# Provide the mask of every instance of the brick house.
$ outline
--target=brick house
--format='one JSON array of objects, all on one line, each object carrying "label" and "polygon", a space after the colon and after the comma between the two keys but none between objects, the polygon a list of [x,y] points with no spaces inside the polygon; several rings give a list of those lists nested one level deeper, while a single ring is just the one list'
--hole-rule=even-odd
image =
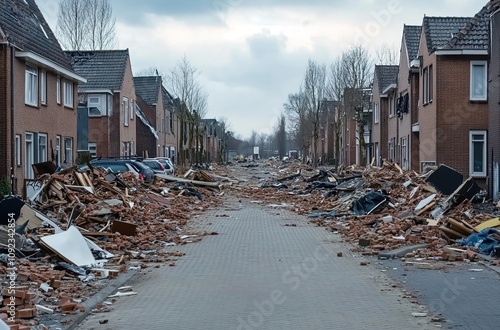
[{"label": "brick house", "polygon": [[396,122],[397,132],[395,141],[398,141],[396,156],[396,160],[405,171],[411,169],[416,171],[420,171],[419,153],[419,136],[418,111],[419,89],[419,69],[415,65],[418,53],[419,43],[421,32],[421,26],[409,25],[404,25],[401,45],[397,85],[397,104],[394,118]]},{"label": "brick house", "polygon": [[500,181],[500,92],[500,39],[492,37],[500,35],[500,1],[496,0],[489,3],[489,11],[491,14],[490,22],[491,31],[490,60],[489,64],[488,109],[488,131],[489,135],[488,152],[487,154],[491,157],[488,168],[490,180],[489,181],[488,192],[495,202],[499,201]]},{"label": "brick house", "polygon": [[[143,76],[141,77],[134,77],[134,83],[138,100],[137,103],[140,109],[145,116],[140,116],[141,121],[136,124],[137,134],[137,155],[143,155],[146,150],[149,157],[165,157],[176,158],[177,146],[177,117],[174,108],[173,96],[163,87],[161,76]],[[147,121],[142,120],[147,118]],[[153,132],[154,129],[156,136]]]},{"label": "brick house", "polygon": [[[372,116],[372,87],[368,88],[346,88],[344,91],[343,107],[341,115],[340,159],[340,163],[347,166],[355,164],[363,166],[370,162],[372,156],[370,136]],[[360,138],[362,134],[365,144],[361,147]],[[360,126],[361,120],[365,123]]]},{"label": "brick house", "polygon": [[69,51],[65,52],[72,63],[76,72],[87,80],[85,84],[80,84],[78,89],[79,109],[79,118],[78,122],[79,132],[84,133],[78,138],[79,151],[89,151],[92,156],[102,157],[131,156],[136,154],[136,121],[135,111],[136,97],[130,59],[129,50],[124,50]]},{"label": "brick house", "polygon": [[77,85],[86,81],[75,72],[34,0],[4,0],[0,8],[0,82],[0,180],[8,180],[12,173],[12,187],[15,193],[20,193],[24,184],[24,179],[34,179],[33,164],[52,160],[56,165],[72,165],[76,157],[77,119]]},{"label": "brick house", "polygon": [[371,134],[373,153],[373,157],[375,157],[375,161],[374,165],[381,166],[383,159],[390,159],[389,152],[388,153],[390,141],[388,137],[388,123],[390,119],[390,113],[389,109],[391,105],[394,106],[395,102],[394,100],[395,96],[394,90],[396,89],[399,67],[396,65],[375,65],[374,72],[374,76],[372,90],[372,99],[373,117],[371,129]]},{"label": "brick house", "polygon": [[418,54],[420,71],[419,88],[419,104],[418,117],[420,140],[419,158],[422,166],[426,164],[446,164],[466,176],[474,177],[479,184],[484,186],[487,173],[487,131],[488,127],[487,78],[489,34],[489,18],[486,6],[474,17],[424,17]]}]

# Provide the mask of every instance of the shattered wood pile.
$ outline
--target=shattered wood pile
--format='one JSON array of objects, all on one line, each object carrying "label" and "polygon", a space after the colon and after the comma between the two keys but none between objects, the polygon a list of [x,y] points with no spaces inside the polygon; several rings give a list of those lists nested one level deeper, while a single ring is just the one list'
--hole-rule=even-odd
[{"label": "shattered wood pile", "polygon": [[[423,245],[406,257],[431,258],[435,260],[455,260],[474,259],[478,251],[472,246],[458,248],[469,235],[477,233],[481,230],[481,224],[492,218],[491,214],[479,211],[472,201],[480,192],[480,188],[470,178],[464,181],[460,174],[443,165],[430,172],[422,174],[411,171],[403,171],[397,164],[385,161],[382,167],[363,168],[354,166],[340,169],[336,172],[329,170],[310,171],[308,167],[301,164],[287,167],[269,180],[235,190],[242,196],[250,199],[266,201],[271,206],[285,207],[299,214],[307,216],[311,222],[335,232],[341,232],[346,239],[357,246],[354,250],[366,255],[377,255],[381,252],[404,246]],[[500,220],[492,220],[494,224],[500,228]],[[500,232],[495,234],[499,238],[500,245]]]},{"label": "shattered wood pile", "polygon": [[[20,233],[16,234],[16,290],[2,290],[4,304],[0,304],[2,315],[10,317],[8,302],[15,301],[15,322],[7,322],[12,326],[34,326],[40,314],[65,314],[76,313],[84,307],[80,304],[98,291],[107,278],[113,278],[128,269],[137,269],[162,265],[175,266],[175,260],[184,254],[177,251],[163,248],[198,241],[204,236],[217,233],[191,232],[187,228],[189,217],[220,205],[219,186],[215,193],[210,186],[198,186],[194,188],[188,183],[171,182],[158,178],[150,185],[145,185],[128,172],[116,175],[99,168],[92,168],[87,172],[78,172],[74,167],[42,178],[42,186],[30,200],[22,203],[16,225]],[[1,258],[0,273],[8,280],[9,268],[5,258]],[[19,198],[0,201],[10,203],[19,203]],[[202,179],[209,180],[208,175],[203,175]]]}]

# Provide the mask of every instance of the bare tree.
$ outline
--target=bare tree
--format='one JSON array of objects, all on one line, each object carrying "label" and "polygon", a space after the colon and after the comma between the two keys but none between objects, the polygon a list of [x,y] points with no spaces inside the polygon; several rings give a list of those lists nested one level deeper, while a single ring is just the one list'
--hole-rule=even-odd
[{"label": "bare tree", "polygon": [[318,141],[320,124],[320,114],[322,107],[322,103],[325,99],[326,85],[326,66],[315,62],[311,60],[309,60],[304,80],[304,89],[305,105],[307,112],[312,124],[312,144],[313,148],[312,153],[312,161],[314,166],[317,166],[318,156]]},{"label": "bare tree", "polygon": [[90,49],[95,50],[111,49],[118,45],[115,32],[115,26],[116,20],[113,15],[113,11],[109,1],[99,0],[89,0],[89,33],[90,40],[88,40]]},{"label": "bare tree", "polygon": [[117,45],[117,41],[115,31],[115,21],[109,0],[60,0],[59,5],[56,33],[63,48],[70,50],[97,50],[110,49]]},{"label": "bare tree", "polygon": [[334,134],[335,138],[336,166],[340,157],[340,146],[339,142],[342,132],[346,133],[346,128],[350,120],[355,119],[357,130],[356,134],[359,141],[359,158],[362,162],[366,157],[366,147],[364,139],[364,126],[366,124],[363,111],[363,88],[369,87],[372,80],[372,62],[366,48],[359,45],[345,51],[331,64],[329,72],[327,94],[329,99],[339,101],[339,112],[336,117],[335,122],[335,130]]},{"label": "bare tree", "polygon": [[377,64],[384,65],[399,65],[400,53],[396,45],[390,45],[387,43],[383,43],[380,47],[376,49],[375,53],[376,59]]},{"label": "bare tree", "polygon": [[56,33],[60,42],[61,42],[63,48],[71,50],[80,50],[84,48],[86,43],[86,39],[88,34],[88,28],[86,12],[88,11],[89,4],[87,1],[73,0],[61,0],[59,4],[58,18],[57,23]]},{"label": "bare tree", "polygon": [[307,108],[305,103],[306,99],[302,87],[298,93],[288,95],[288,103],[283,104],[288,121],[287,121],[290,133],[291,133],[300,149],[304,162],[308,150],[311,144],[311,122],[308,117]]},{"label": "bare tree", "polygon": [[286,118],[284,114],[282,113],[279,118],[277,124],[275,128],[275,139],[277,144],[279,157],[282,158],[286,155]]},{"label": "bare tree", "polygon": [[[200,72],[193,66],[184,55],[177,63],[168,76],[166,82],[169,87],[171,92],[179,98],[179,111],[178,116],[180,124],[179,140],[179,159],[182,165],[186,165],[186,161],[193,163],[198,156],[194,149],[196,142],[199,142],[200,136],[200,123],[206,114],[208,105],[208,95],[203,90],[199,82],[199,78]],[[185,148],[187,142],[187,151]]]}]

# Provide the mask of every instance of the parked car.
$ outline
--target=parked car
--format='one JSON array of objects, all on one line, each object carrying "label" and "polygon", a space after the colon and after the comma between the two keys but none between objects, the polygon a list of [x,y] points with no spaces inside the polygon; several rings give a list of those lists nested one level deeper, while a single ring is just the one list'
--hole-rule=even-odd
[{"label": "parked car", "polygon": [[[145,159],[144,161],[146,164],[146,161],[153,161],[157,162],[161,164],[163,168],[163,173],[160,174],[173,175],[174,173],[174,169],[172,164],[166,159],[154,158],[150,158],[152,159]],[[154,168],[151,166],[150,166],[156,173],[160,173],[158,172],[156,172]],[[154,165],[155,167],[157,166],[155,165]]]},{"label": "parked car", "polygon": [[145,159],[144,158],[143,163],[149,167],[157,174],[163,174],[167,175],[171,174],[172,170],[168,164],[162,164],[159,160],[153,159]]},{"label": "parked car", "polygon": [[154,158],[154,159],[162,161],[166,161],[170,166],[173,170],[174,172],[175,170],[175,166],[172,161],[171,158],[167,157],[158,157]]},{"label": "parked car", "polygon": [[139,178],[143,180],[147,183],[152,183],[155,177],[155,173],[146,165],[139,159],[131,158],[98,158],[89,162],[93,166],[96,164],[105,164],[109,166],[111,164],[128,164],[134,168],[139,174]]},{"label": "parked car", "polygon": [[[116,174],[120,173],[129,172],[134,174],[137,179],[139,179],[140,175],[138,171],[131,165],[127,163],[123,162],[100,162],[98,163],[94,163],[90,164],[94,167],[97,167],[102,168]],[[83,171],[87,171],[89,168],[89,166],[85,164],[86,165],[81,165],[78,169],[78,170]]]}]

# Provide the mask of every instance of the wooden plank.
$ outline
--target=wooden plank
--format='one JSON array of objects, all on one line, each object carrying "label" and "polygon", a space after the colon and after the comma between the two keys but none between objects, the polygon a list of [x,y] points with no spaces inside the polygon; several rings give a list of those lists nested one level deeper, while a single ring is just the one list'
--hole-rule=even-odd
[{"label": "wooden plank", "polygon": [[462,223],[451,218],[448,218],[447,220],[450,224],[452,229],[453,229],[466,235],[467,236],[473,233],[473,230],[470,229],[463,225]]},{"label": "wooden plank", "polygon": [[465,238],[465,235],[462,234],[454,230],[444,226],[440,226],[439,229],[443,231],[446,234],[451,237],[460,238]]},{"label": "wooden plank", "polygon": [[95,236],[105,236],[109,237],[112,236],[116,236],[116,234],[115,233],[105,232],[89,232],[81,231],[81,234],[84,236],[94,237]]},{"label": "wooden plank", "polygon": [[417,216],[429,211],[431,208],[435,206],[437,202],[435,201],[434,201],[430,203],[422,209],[417,212],[416,214]]}]

